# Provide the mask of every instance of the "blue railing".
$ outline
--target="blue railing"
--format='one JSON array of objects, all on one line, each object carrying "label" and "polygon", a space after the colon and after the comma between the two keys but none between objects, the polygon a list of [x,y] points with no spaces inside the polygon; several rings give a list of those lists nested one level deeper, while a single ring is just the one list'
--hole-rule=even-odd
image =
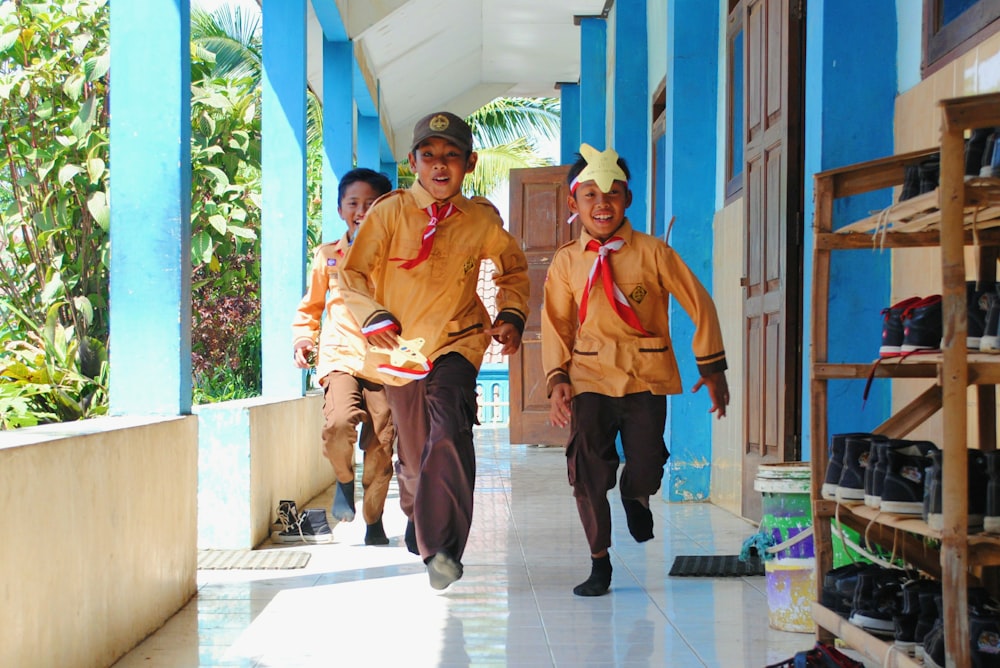
[{"label": "blue railing", "polygon": [[479,422],[482,426],[509,426],[509,374],[507,364],[488,364],[484,363],[479,372],[476,385],[477,401],[477,415]]}]

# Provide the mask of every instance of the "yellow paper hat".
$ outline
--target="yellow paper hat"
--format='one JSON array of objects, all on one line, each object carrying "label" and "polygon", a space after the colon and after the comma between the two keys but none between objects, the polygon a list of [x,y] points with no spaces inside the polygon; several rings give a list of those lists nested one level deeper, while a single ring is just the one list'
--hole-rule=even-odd
[{"label": "yellow paper hat", "polygon": [[618,163],[619,156],[615,150],[610,148],[600,152],[587,143],[582,143],[579,152],[588,165],[581,171],[574,181],[574,185],[587,181],[593,180],[602,192],[609,192],[615,180],[627,183],[628,179],[624,171]]}]

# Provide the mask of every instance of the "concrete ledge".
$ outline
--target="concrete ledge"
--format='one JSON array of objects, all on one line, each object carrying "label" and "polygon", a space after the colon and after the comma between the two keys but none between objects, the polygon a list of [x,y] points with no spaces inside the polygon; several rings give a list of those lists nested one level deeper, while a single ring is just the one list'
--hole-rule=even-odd
[{"label": "concrete ledge", "polygon": [[261,398],[201,405],[193,408],[199,419],[198,504],[198,547],[202,549],[245,549],[255,547],[268,538],[278,502],[283,499],[293,499],[301,507],[334,483],[332,467],[322,454],[321,431],[323,422],[321,393],[311,392],[305,397],[281,400]]},{"label": "concrete ledge", "polygon": [[197,420],[191,416],[167,418],[107,418],[21,429],[0,434],[0,506],[8,528],[0,545],[3,584],[0,605],[5,612],[0,629],[0,666],[108,666],[161,625],[190,599],[196,591],[196,554]]}]

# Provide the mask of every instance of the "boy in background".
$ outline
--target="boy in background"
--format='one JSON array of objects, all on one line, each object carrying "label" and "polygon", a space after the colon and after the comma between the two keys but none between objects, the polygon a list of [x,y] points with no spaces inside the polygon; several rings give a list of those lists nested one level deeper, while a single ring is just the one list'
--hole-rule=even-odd
[{"label": "boy in background", "polygon": [[569,173],[569,209],[583,223],[580,238],[557,249],[547,273],[542,316],[542,358],[550,401],[550,420],[555,426],[571,426],[566,451],[568,476],[591,553],[591,577],[573,589],[578,596],[598,596],[608,592],[612,571],[608,550],[611,544],[611,513],[606,493],[615,486],[619,460],[615,440],[620,433],[625,460],[620,479],[620,492],[630,533],[638,543],[653,539],[653,519],[648,499],[658,491],[669,454],[663,439],[667,394],[681,393],[682,385],[669,333],[668,298],[674,297],[696,324],[692,345],[701,377],[691,391],[707,386],[712,404],[710,410],[723,418],[729,399],[724,348],[717,313],[710,295],[673,249],[656,238],[634,230],[624,214],[632,199],[627,165],[612,148],[600,153],[585,143]]},{"label": "boy in background", "polygon": [[363,452],[363,515],[367,525],[365,545],[385,545],[389,543],[381,521],[392,472],[392,459],[395,431],[384,390],[371,370],[365,371],[366,343],[359,327],[345,306],[340,284],[342,263],[353,242],[364,216],[375,200],[393,188],[388,178],[370,169],[360,168],[347,172],[340,180],[338,191],[338,213],[348,226],[341,240],[320,245],[316,250],[307,291],[299,305],[292,325],[294,363],[299,368],[309,368],[311,356],[316,350],[318,336],[317,375],[324,392],[323,452],[333,467],[337,481],[331,513],[336,520],[350,522],[355,518],[355,443],[358,439],[356,428],[361,423],[360,447]]},{"label": "boy in background", "polygon": [[[442,591],[463,576],[462,558],[472,521],[475,466],[473,431],[477,409],[475,381],[491,336],[502,344],[502,354],[510,355],[518,349],[527,313],[529,292],[526,259],[517,241],[504,229],[498,212],[488,200],[461,195],[463,179],[476,167],[477,155],[472,149],[472,131],[465,121],[449,112],[436,112],[416,122],[408,159],[416,178],[413,187],[388,194],[371,209],[342,270],[345,300],[371,346],[394,353],[380,367],[395,422],[406,427],[399,432],[397,473],[401,507],[408,519],[406,546],[426,563],[431,587]],[[476,291],[480,262],[488,257],[496,266],[498,318],[492,322]]]}]

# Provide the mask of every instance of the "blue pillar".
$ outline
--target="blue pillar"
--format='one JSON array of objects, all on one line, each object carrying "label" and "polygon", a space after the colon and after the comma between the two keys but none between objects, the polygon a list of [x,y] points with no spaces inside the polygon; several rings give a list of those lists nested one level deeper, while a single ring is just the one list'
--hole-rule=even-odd
[{"label": "blue pillar", "polygon": [[357,139],[357,166],[376,170],[381,164],[379,145],[379,117],[358,114],[358,121]]},{"label": "blue pillar", "polygon": [[581,141],[589,144],[599,150],[605,150],[607,142],[606,120],[607,94],[606,73],[607,57],[606,20],[599,17],[581,17],[580,21],[581,29],[581,66],[580,87]]},{"label": "blue pillar", "polygon": [[645,0],[617,0],[615,7],[615,23],[614,148],[628,163],[632,177],[630,182],[633,198],[628,214],[633,226],[649,233],[648,197],[648,160],[651,122],[650,115],[651,102],[649,98],[648,85],[647,15]]},{"label": "blue pillar", "polygon": [[[677,218],[670,242],[707,288],[712,290],[713,221],[716,205],[716,145],[718,105],[719,3],[693,2],[669,0],[667,14],[667,96],[665,214]],[[670,396],[666,437],[671,452],[664,489],[669,501],[707,499],[710,490],[711,422],[714,416],[708,413],[709,400],[705,390],[693,395],[690,391],[699,375],[690,347],[695,328],[686,313],[672,300],[671,305],[671,336],[678,351],[678,365],[686,385],[684,393]]]},{"label": "blue pillar", "polygon": [[263,395],[274,397],[293,397],[302,395],[304,388],[304,373],[292,365],[290,325],[305,285],[306,247],[306,0],[263,0],[262,163],[261,324]]},{"label": "blue pillar", "polygon": [[560,160],[562,164],[573,164],[581,142],[580,87],[579,83],[559,83],[558,87],[561,95],[560,102],[561,115],[560,144]]},{"label": "blue pillar", "polygon": [[323,241],[336,241],[347,228],[337,212],[339,178],[353,167],[354,113],[353,90],[353,44],[349,41],[334,41],[323,39],[323,139],[324,149],[323,172],[323,189],[324,198],[322,212]]},{"label": "blue pillar", "polygon": [[379,171],[388,177],[393,187],[394,188],[398,187],[398,168],[396,162],[383,160],[382,159]]},{"label": "blue pillar", "polygon": [[111,8],[111,63],[115,80],[115,92],[111,99],[111,190],[114,202],[111,211],[110,324],[111,358],[110,412],[115,415],[175,415],[191,413],[191,313],[190,208],[191,199],[190,96],[190,5],[188,0],[148,0],[144,2],[113,2]]},{"label": "blue pillar", "polygon": [[[897,93],[897,3],[848,3],[814,0],[808,4],[806,44],[805,137],[804,249],[804,314],[812,311],[813,257],[809,251],[813,246],[814,184],[813,173],[890,155],[894,152],[894,106]],[[855,252],[836,252],[831,255],[829,307],[829,322],[852,322],[850,335],[830,336],[829,360],[858,361],[858,340],[868,351],[876,351],[881,334],[880,310],[890,305],[891,253]],[[876,380],[862,411],[863,380],[830,382],[829,387],[828,421],[831,431],[869,431],[888,417],[891,406],[891,386],[889,380]],[[891,205],[891,193],[878,191],[837,201],[834,211],[834,228]],[[803,426],[811,423],[809,373],[803,373]],[[803,429],[803,455],[810,452],[811,434],[809,428]],[[810,318],[803,319],[804,342],[811,341]],[[809,371],[809,347],[803,346],[803,369]],[[905,19],[919,26],[919,6]],[[870,314],[858,319],[858,313]]]}]

